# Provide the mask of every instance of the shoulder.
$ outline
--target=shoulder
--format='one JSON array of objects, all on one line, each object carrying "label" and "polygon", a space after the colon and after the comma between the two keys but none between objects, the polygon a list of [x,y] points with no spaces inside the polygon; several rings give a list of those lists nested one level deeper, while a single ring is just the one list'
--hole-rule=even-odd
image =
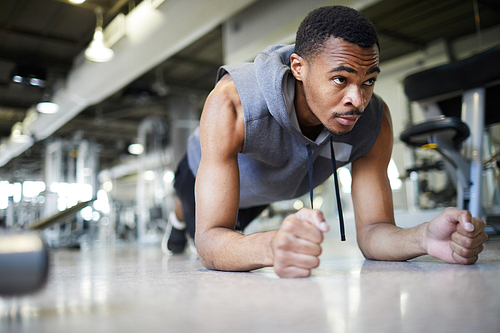
[{"label": "shoulder", "polygon": [[[389,158],[392,152],[393,140],[393,132],[392,121],[390,111],[386,103],[381,99],[382,115],[381,126],[379,134],[376,142],[371,151],[376,156],[385,156],[388,152]],[[386,154],[379,154],[382,152],[386,152]]]},{"label": "shoulder", "polygon": [[390,160],[392,154],[393,140],[393,130],[391,117],[389,109],[385,102],[382,101],[382,105],[383,109],[381,127],[379,135],[375,144],[369,154],[373,157],[380,159],[388,164]]},{"label": "shoulder", "polygon": [[202,115],[202,120],[211,119],[223,120],[238,117],[239,109],[241,109],[241,101],[234,82],[229,74],[225,74],[218,82],[215,87],[209,95],[205,103]]},{"label": "shoulder", "polygon": [[230,75],[226,73],[219,81],[216,86],[207,98],[201,117],[200,130],[200,136],[202,141],[211,142],[212,140],[221,141],[220,138],[235,144],[235,149],[240,151],[243,143],[244,135],[244,124],[243,113],[240,99],[235,85]]},{"label": "shoulder", "polygon": [[381,134],[389,135],[392,141],[393,134],[393,130],[391,114],[389,109],[386,103],[382,100],[383,108],[383,117],[382,121]]}]

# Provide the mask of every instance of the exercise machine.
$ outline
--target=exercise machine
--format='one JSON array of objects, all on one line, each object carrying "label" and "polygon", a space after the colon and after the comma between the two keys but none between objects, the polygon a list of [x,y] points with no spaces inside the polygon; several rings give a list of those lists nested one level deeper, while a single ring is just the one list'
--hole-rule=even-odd
[{"label": "exercise machine", "polygon": [[[410,146],[436,149],[442,157],[448,174],[455,185],[457,194],[457,207],[469,210],[473,216],[488,220],[490,213],[485,208],[482,201],[482,187],[485,164],[494,169],[494,182],[487,186],[498,186],[500,162],[499,148],[484,140],[486,130],[500,121],[500,44],[485,51],[465,59],[433,68],[407,76],[403,82],[406,95],[411,102],[418,102],[423,110],[426,121],[411,127],[401,133],[400,139]],[[489,233],[500,234],[499,226],[490,225]],[[485,161],[485,149],[488,154]]]}]

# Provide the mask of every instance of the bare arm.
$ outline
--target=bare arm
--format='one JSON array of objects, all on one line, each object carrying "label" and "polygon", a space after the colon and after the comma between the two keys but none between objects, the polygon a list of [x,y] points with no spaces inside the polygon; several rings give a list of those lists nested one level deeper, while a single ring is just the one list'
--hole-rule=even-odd
[{"label": "bare arm", "polygon": [[371,151],[366,155],[352,163],[352,194],[356,224],[358,245],[365,256],[370,259],[389,260],[403,260],[425,254],[425,250],[422,245],[422,229],[420,228],[406,230],[396,227],[394,219],[392,193],[387,173],[387,169],[391,156],[393,140],[392,125],[388,108],[384,105],[384,115],[380,135]]},{"label": "bare arm", "polygon": [[451,208],[445,210],[429,223],[424,223],[416,227],[408,229],[399,228],[395,224],[393,211],[392,194],[387,173],[387,168],[391,157],[393,137],[389,109],[384,105],[384,116],[381,132],[373,148],[368,154],[354,162],[352,166],[353,181],[352,186],[352,194],[355,213],[358,245],[365,256],[370,259],[387,260],[407,260],[421,255],[428,254],[452,263],[468,264],[477,261],[477,256],[483,249],[482,244],[487,238],[484,232],[484,222],[479,219],[471,217],[469,212]]},{"label": "bare arm", "polygon": [[310,274],[311,269],[319,265],[320,245],[323,239],[322,233],[329,229],[321,212],[304,209],[287,217],[283,222],[279,230],[248,235],[243,235],[235,231],[238,211],[240,187],[237,155],[242,149],[245,137],[243,114],[240,101],[234,83],[227,74],[219,83],[207,100],[200,123],[200,133],[202,156],[197,175],[195,188],[196,206],[196,229],[195,242],[202,264],[209,269],[235,271],[245,271],[273,265],[277,274],[282,277],[304,277]]},{"label": "bare arm", "polygon": [[243,114],[236,89],[230,77],[226,76],[218,84],[207,100],[201,119],[200,130],[202,157],[196,179],[195,193],[196,201],[196,247],[203,265],[210,269],[229,270],[249,270],[272,265],[272,255],[270,245],[274,232],[246,236],[234,231],[237,219],[240,188],[237,155],[242,150],[244,139],[244,125]]}]

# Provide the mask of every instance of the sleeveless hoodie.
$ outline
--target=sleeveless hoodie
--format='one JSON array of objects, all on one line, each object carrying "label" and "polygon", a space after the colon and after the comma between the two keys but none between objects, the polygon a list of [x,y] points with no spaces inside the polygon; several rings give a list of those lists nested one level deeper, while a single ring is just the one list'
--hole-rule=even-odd
[{"label": "sleeveless hoodie", "polygon": [[[293,94],[295,81],[290,70],[290,56],[294,51],[294,45],[276,45],[267,48],[257,56],[253,63],[244,63],[221,67],[218,72],[217,81],[226,73],[230,74],[240,97],[244,115],[245,131],[243,150],[238,156],[240,179],[240,208],[264,205],[281,200],[296,198],[310,191],[312,196],[312,189],[327,180],[332,173],[332,150],[336,151],[333,169],[352,162],[370,151],[379,135],[382,121],[383,109],[383,100],[374,94],[352,131],[347,134],[335,135],[324,129],[314,142],[302,134],[298,127],[295,113],[286,110],[293,107],[293,96],[287,101],[287,94],[283,90],[288,90],[291,84]],[[187,155],[189,166],[195,178],[201,158],[199,127],[188,139]],[[330,150],[330,140],[334,143]]]}]

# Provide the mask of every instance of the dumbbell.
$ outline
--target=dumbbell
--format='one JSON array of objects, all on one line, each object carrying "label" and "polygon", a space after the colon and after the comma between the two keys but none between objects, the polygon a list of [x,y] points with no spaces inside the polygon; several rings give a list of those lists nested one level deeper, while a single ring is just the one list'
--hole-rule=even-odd
[{"label": "dumbbell", "polygon": [[0,296],[15,296],[35,292],[44,286],[47,280],[49,269],[49,253],[47,245],[38,234],[37,232],[18,232],[0,231]]}]

